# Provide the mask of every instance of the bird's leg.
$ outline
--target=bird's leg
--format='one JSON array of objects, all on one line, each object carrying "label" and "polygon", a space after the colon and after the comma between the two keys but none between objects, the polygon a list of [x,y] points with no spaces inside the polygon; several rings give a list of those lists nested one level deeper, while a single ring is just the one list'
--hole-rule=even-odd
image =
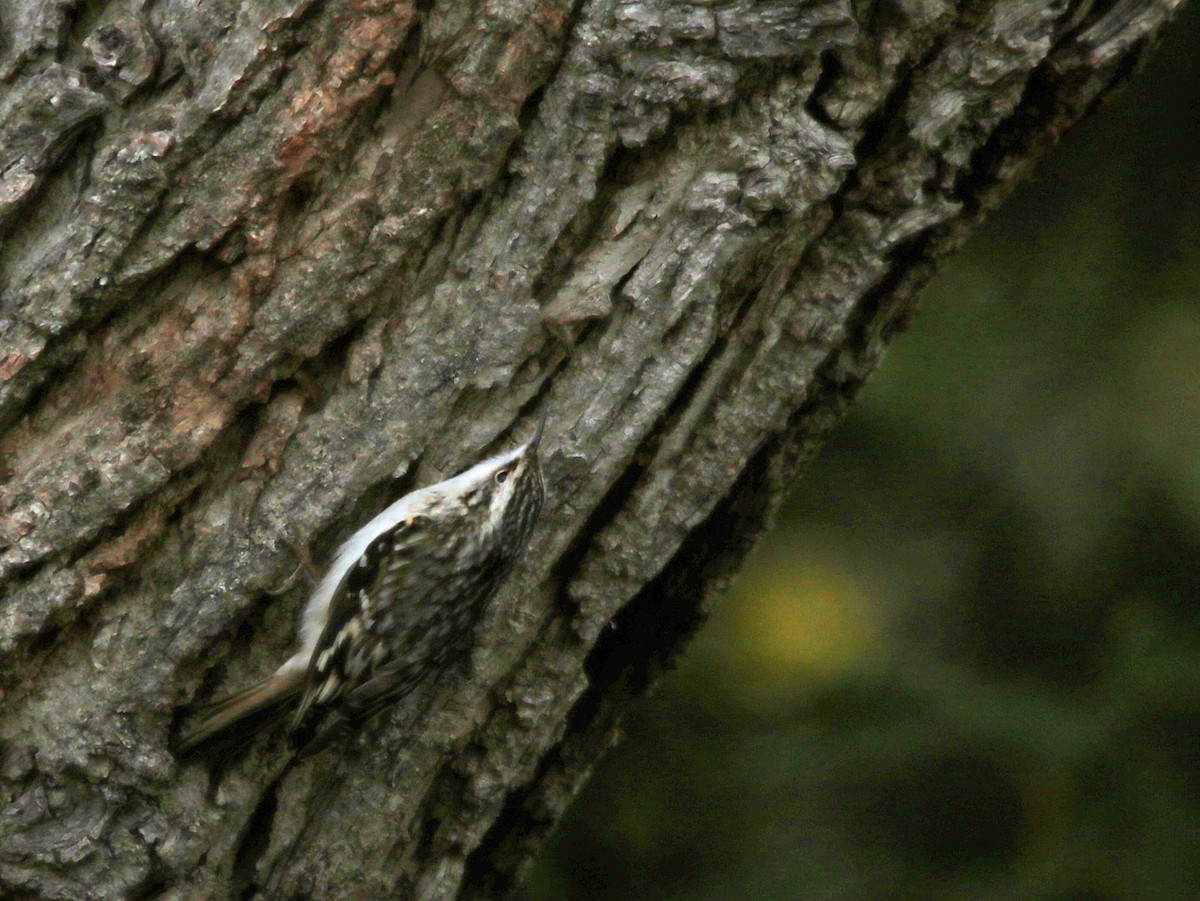
[{"label": "bird's leg", "polygon": [[314,567],[309,549],[306,544],[298,541],[290,535],[284,535],[281,540],[297,555],[298,562],[294,570],[279,586],[263,589],[269,596],[279,596],[290,590],[299,582],[302,577],[306,578],[310,584],[315,584],[319,579],[319,574]]}]

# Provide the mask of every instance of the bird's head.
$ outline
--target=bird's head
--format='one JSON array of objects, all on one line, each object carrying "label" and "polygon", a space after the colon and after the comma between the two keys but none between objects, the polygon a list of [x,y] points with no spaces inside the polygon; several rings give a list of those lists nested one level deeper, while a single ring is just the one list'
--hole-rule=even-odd
[{"label": "bird's head", "polygon": [[545,422],[543,415],[530,439],[513,450],[488,458],[460,475],[444,483],[448,494],[457,494],[478,519],[484,530],[497,534],[504,549],[515,553],[526,541],[540,512],[544,496],[544,487],[539,458],[539,448]]}]

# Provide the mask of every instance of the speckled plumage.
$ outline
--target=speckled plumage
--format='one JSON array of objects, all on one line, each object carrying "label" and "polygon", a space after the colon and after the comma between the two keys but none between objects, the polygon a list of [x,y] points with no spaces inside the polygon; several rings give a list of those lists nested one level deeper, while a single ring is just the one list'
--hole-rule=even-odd
[{"label": "speckled plumage", "polygon": [[267,680],[209,708],[206,716],[180,740],[183,752],[242,725],[268,718],[299,694],[301,698],[289,725],[289,740],[300,758],[315,753],[406,695],[424,678],[444,665],[452,652],[467,649],[486,602],[495,592],[527,542],[542,507],[544,491],[537,451],[542,431],[540,424],[531,441],[509,453],[493,457],[450,479],[404,496],[343,543],[331,568],[312,593],[300,630],[300,649]]}]

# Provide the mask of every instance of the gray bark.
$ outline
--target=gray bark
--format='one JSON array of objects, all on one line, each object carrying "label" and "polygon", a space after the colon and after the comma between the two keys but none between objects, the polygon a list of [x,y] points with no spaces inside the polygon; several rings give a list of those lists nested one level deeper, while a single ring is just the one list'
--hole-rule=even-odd
[{"label": "gray bark", "polygon": [[[0,8],[0,685],[0,895],[45,898],[466,898],[503,896],[612,738],[620,713],[672,659],[767,521],[780,492],[875,364],[935,264],[1059,134],[1127,73],[1178,0],[985,0],[956,7],[938,0],[795,0],[388,2],[381,0],[14,0]],[[402,492],[471,464],[531,408],[547,409],[548,505],[528,559],[490,610],[472,660],[360,734],[277,780],[283,742],[268,736],[225,768],[172,756],[171,739],[194,705],[267,673],[287,655],[304,586],[272,597],[306,544],[319,562],[356,526]]]}]

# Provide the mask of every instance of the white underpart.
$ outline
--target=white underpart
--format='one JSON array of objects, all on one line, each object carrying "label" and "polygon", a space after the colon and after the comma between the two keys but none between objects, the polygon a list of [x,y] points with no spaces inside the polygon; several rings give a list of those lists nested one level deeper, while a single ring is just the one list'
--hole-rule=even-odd
[{"label": "white underpart", "polygon": [[368,522],[341,545],[330,568],[315,588],[307,604],[300,628],[300,649],[275,672],[278,677],[307,671],[309,661],[326,624],[332,600],[344,577],[376,538],[410,517],[422,512],[440,500],[464,493],[479,483],[490,478],[497,469],[514,461],[524,453],[526,444],[512,451],[490,458],[456,476],[405,495]]}]

